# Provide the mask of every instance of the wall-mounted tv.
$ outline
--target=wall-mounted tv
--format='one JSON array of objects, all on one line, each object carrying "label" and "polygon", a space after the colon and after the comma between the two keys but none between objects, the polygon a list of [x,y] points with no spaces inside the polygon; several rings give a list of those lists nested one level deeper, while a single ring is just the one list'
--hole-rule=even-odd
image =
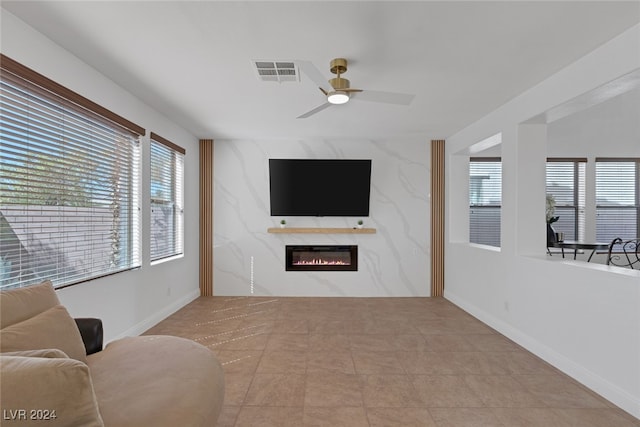
[{"label": "wall-mounted tv", "polygon": [[270,197],[271,216],[356,216],[365,217],[369,215],[370,195],[371,160],[351,159],[269,159]]}]

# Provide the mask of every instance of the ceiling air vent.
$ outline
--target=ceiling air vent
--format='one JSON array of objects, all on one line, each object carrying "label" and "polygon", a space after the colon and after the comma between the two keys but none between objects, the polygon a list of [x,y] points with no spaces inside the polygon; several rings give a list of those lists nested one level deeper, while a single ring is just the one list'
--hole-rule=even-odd
[{"label": "ceiling air vent", "polygon": [[299,72],[294,62],[290,61],[272,61],[261,60],[252,62],[257,72],[258,77],[261,81],[284,82],[295,82],[299,81]]}]

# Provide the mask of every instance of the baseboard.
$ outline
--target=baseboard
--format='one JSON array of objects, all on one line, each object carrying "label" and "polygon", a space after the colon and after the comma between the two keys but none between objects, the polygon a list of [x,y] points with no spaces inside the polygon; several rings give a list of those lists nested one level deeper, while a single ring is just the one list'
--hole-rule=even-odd
[{"label": "baseboard", "polygon": [[587,369],[528,335],[465,300],[445,289],[444,294],[445,298],[518,344],[563,372],[635,417],[640,419],[640,399],[607,380]]},{"label": "baseboard", "polygon": [[109,341],[114,341],[118,339],[130,336],[136,336],[141,334],[149,329],[167,317],[174,313],[200,296],[200,289],[193,291],[157,312],[153,315],[123,332]]}]

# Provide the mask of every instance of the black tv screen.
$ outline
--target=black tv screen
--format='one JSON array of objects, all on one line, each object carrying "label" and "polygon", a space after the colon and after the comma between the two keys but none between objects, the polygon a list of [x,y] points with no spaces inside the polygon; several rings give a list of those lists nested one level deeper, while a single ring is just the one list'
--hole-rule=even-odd
[{"label": "black tv screen", "polygon": [[365,217],[369,215],[371,160],[349,159],[269,159],[270,195],[271,216],[358,216]]}]

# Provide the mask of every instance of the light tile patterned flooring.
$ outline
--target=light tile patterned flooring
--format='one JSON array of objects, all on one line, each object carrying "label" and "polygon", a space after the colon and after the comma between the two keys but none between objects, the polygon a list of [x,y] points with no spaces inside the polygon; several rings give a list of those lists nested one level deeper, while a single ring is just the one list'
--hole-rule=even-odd
[{"label": "light tile patterned flooring", "polygon": [[442,298],[291,298],[269,297],[201,297],[151,329],[146,334],[169,334],[193,339],[213,350],[224,366],[226,386],[225,405],[217,426],[349,426],[418,426],[459,427],[468,426],[613,427],[640,426],[640,421],[621,410]]}]

